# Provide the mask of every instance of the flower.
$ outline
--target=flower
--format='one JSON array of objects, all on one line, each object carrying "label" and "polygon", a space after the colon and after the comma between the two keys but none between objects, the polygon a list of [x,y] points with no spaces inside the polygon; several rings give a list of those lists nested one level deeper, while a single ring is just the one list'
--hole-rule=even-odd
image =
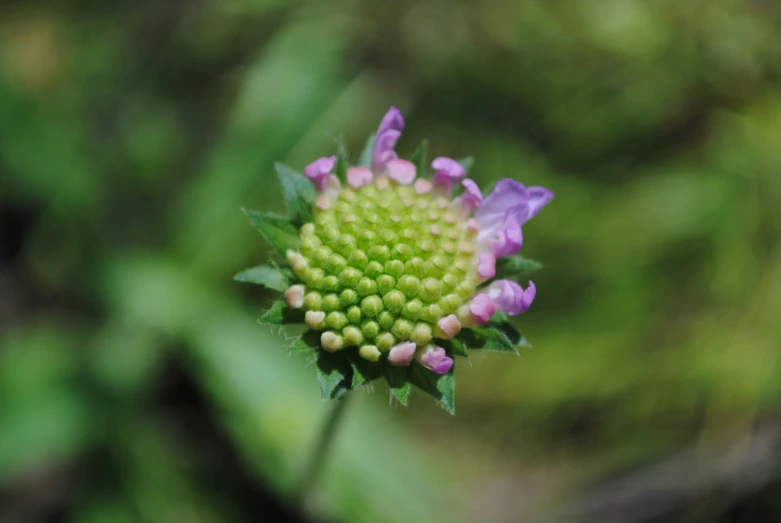
[{"label": "flower", "polygon": [[[305,167],[304,173],[316,189],[314,198],[302,189],[298,176],[288,168],[278,173],[289,178],[283,184],[288,202],[306,201],[311,208],[292,216],[299,236],[279,238],[281,228],[257,228],[284,252],[291,272],[277,270],[275,278],[265,277],[260,282],[284,291],[284,299],[260,319],[274,323],[302,322],[310,329],[296,344],[316,352],[324,395],[334,395],[339,387],[350,389],[364,381],[385,375],[399,401],[407,402],[403,389],[411,383],[430,393],[437,377],[452,376],[455,356],[468,348],[491,347],[515,351],[513,329],[505,319],[528,311],[537,291],[533,281],[525,288],[507,277],[500,258],[516,256],[523,243],[522,227],[554,198],[551,190],[541,187],[529,187],[509,178],[502,179],[485,199],[476,181],[467,177],[467,168],[451,158],[437,157],[431,164],[433,175],[430,180],[414,163],[398,157],[395,148],[405,124],[399,109],[391,107],[380,123],[376,137],[362,157],[371,157],[370,165],[350,165],[346,158],[321,157]],[[444,385],[437,390],[445,407],[452,411],[452,403],[444,396],[453,390]],[[458,184],[464,189],[455,198],[451,195]]]}]

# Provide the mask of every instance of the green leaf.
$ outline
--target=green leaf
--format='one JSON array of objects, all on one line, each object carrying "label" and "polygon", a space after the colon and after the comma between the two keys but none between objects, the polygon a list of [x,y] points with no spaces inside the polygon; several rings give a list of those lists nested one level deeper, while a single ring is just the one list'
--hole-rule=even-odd
[{"label": "green leaf", "polygon": [[518,352],[515,346],[502,331],[491,325],[487,325],[482,327],[475,327],[462,330],[457,337],[467,345],[470,349],[481,349],[491,351],[512,352],[517,354]]},{"label": "green leaf", "polygon": [[311,181],[302,174],[281,163],[277,162],[275,168],[282,188],[288,211],[291,216],[297,223],[302,224],[311,221],[313,216],[312,206],[316,196],[316,191]]},{"label": "green leaf", "polygon": [[241,209],[249,219],[251,225],[257,229],[261,234],[276,250],[284,255],[288,249],[298,250],[299,241],[298,232],[288,218],[283,217],[273,214],[261,213],[257,211]]},{"label": "green leaf", "polygon": [[466,175],[468,175],[474,164],[474,158],[472,157],[468,157],[458,160],[458,162],[465,170],[466,172]]},{"label": "green leaf", "polygon": [[258,284],[277,291],[284,292],[291,284],[293,274],[291,270],[276,267],[266,266],[258,266],[242,271],[234,276],[234,280],[240,282]]},{"label": "green leaf", "polygon": [[[341,385],[346,384],[345,381],[351,370],[346,357],[338,353],[330,353],[324,350],[319,350],[317,353],[317,373],[323,399],[341,397],[346,391]],[[346,388],[349,388],[349,384]]]},{"label": "green leaf", "polygon": [[289,309],[285,300],[278,300],[273,304],[271,308],[267,311],[258,319],[258,323],[268,325],[278,325],[303,323],[304,317],[304,313],[300,310]]},{"label": "green leaf", "polygon": [[373,150],[375,142],[375,135],[371,134],[368,138],[363,150],[359,158],[358,165],[366,167],[371,167],[373,156]]},{"label": "green leaf", "polygon": [[515,281],[522,280],[543,267],[544,266],[540,263],[517,254],[511,256],[501,257],[496,264],[496,279],[507,279]]},{"label": "green leaf", "polygon": [[352,369],[352,379],[351,388],[356,389],[380,376],[379,366],[364,359],[359,356],[357,350],[351,349],[346,349],[348,358]]},{"label": "green leaf", "polygon": [[411,387],[408,379],[409,371],[409,367],[399,367],[392,365],[386,361],[383,364],[383,373],[388,383],[392,396],[396,398],[403,406],[407,406]]},{"label": "green leaf", "polygon": [[339,179],[343,185],[346,184],[346,172],[349,166],[348,153],[342,137],[340,136],[337,143],[337,161],[334,169],[334,173]]},{"label": "green leaf", "polygon": [[299,337],[295,339],[291,345],[285,351],[291,353],[296,352],[304,352],[317,349],[320,345],[320,334],[316,331],[309,330]]},{"label": "green leaf", "polygon": [[454,368],[450,370],[447,374],[439,375],[414,361],[410,367],[410,372],[409,381],[421,390],[432,396],[438,400],[441,407],[452,415],[455,414],[455,393]]},{"label": "green leaf", "polygon": [[416,167],[417,171],[417,177],[423,177],[427,171],[427,165],[426,165],[428,149],[428,140],[423,140],[413,154],[410,160]]},{"label": "green leaf", "polygon": [[441,343],[444,348],[448,349],[455,355],[461,356],[467,358],[469,357],[468,352],[468,348],[466,344],[460,339],[456,337],[450,340],[444,341]]},{"label": "green leaf", "polygon": [[[496,321],[492,320],[489,324],[502,332],[515,347],[530,348],[532,347],[531,343],[507,321]],[[495,314],[494,318],[496,318]]]}]

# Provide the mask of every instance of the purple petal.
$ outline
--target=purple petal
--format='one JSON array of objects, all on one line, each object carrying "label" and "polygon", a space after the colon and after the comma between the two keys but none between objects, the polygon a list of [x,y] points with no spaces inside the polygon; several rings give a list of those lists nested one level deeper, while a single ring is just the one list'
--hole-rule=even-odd
[{"label": "purple petal", "polygon": [[485,280],[495,277],[496,263],[496,256],[490,252],[483,252],[478,257],[478,265],[477,272],[480,277]]},{"label": "purple petal", "polygon": [[493,246],[494,254],[497,258],[514,254],[521,250],[523,239],[521,227],[514,218],[508,216],[503,224],[496,237],[496,240]]},{"label": "purple petal", "polygon": [[434,347],[430,345],[422,352],[416,358],[422,365],[438,374],[445,374],[450,371],[453,365],[453,360],[446,355],[445,350],[441,347]]},{"label": "purple petal", "polygon": [[481,293],[474,297],[469,306],[469,310],[478,325],[483,325],[487,323],[496,311],[496,305],[493,301],[487,294]]},{"label": "purple petal", "polygon": [[488,295],[493,300],[496,305],[497,309],[502,311],[512,316],[526,312],[531,305],[536,294],[536,288],[531,281],[526,291],[516,282],[509,280],[497,280],[488,287]]},{"label": "purple petal", "polygon": [[346,174],[347,183],[351,187],[355,189],[359,188],[372,182],[373,178],[373,173],[368,167],[355,166],[347,169]]},{"label": "purple petal", "polygon": [[434,159],[431,165],[435,172],[433,179],[434,185],[441,187],[448,191],[465,176],[466,172],[464,168],[455,160],[445,157],[439,157]]},{"label": "purple petal", "polygon": [[373,168],[380,170],[388,161],[398,158],[394,149],[404,127],[404,121],[400,111],[396,107],[392,106],[383,118],[377,131],[373,153]]},{"label": "purple petal", "polygon": [[393,130],[401,132],[404,128],[404,120],[401,111],[394,106],[391,106],[381,121],[376,136],[379,136],[389,130]]},{"label": "purple petal", "polygon": [[304,173],[313,183],[317,189],[317,190],[322,192],[325,188],[328,177],[335,165],[337,160],[337,156],[333,156],[329,157],[323,157],[319,158],[304,168]]},{"label": "purple petal", "polygon": [[464,193],[460,196],[456,199],[471,212],[479,208],[483,200],[482,194],[477,184],[472,179],[465,179],[462,183],[465,189]]},{"label": "purple petal", "polygon": [[553,199],[554,195],[553,191],[546,188],[536,186],[527,188],[527,192],[529,199],[528,203],[529,211],[528,219],[530,219],[536,215],[539,211]]}]

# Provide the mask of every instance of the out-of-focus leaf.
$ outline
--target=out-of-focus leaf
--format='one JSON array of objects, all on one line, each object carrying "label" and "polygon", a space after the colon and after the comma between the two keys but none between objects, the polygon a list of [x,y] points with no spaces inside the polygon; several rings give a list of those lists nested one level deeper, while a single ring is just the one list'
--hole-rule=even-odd
[{"label": "out-of-focus leaf", "polygon": [[418,388],[437,399],[442,408],[452,415],[455,414],[455,384],[453,375],[455,366],[447,374],[439,375],[414,361],[410,367],[409,381]]},{"label": "out-of-focus leaf", "polygon": [[459,160],[458,159],[458,163],[465,169],[467,175],[469,174],[474,164],[474,158],[472,157],[466,157]]},{"label": "out-of-focus leaf", "polygon": [[284,195],[288,211],[294,221],[299,225],[312,220],[312,206],[316,196],[316,192],[312,182],[302,174],[281,163],[277,162],[275,167]]},{"label": "out-of-focus leaf", "polygon": [[487,325],[482,327],[475,327],[462,330],[457,337],[467,345],[470,349],[481,349],[491,351],[510,352],[517,353],[518,352],[515,346],[502,331],[491,325]]},{"label": "out-of-focus leaf", "polygon": [[383,364],[383,371],[389,386],[392,396],[396,398],[403,406],[407,406],[410,392],[410,384],[408,380],[409,371],[410,367],[399,367],[392,365],[386,361]]},{"label": "out-of-focus leaf", "polygon": [[346,184],[346,172],[349,166],[348,153],[342,137],[338,138],[337,153],[337,161],[334,170],[334,174],[338,177],[342,184]]},{"label": "out-of-focus leaf", "polygon": [[372,133],[368,138],[363,150],[359,158],[358,165],[366,167],[371,167],[372,161],[372,155],[376,137]]},{"label": "out-of-focus leaf", "polygon": [[409,160],[416,166],[417,172],[417,177],[423,177],[428,169],[426,164],[428,151],[428,140],[423,140],[413,154]]},{"label": "out-of-focus leaf", "polygon": [[258,284],[277,291],[284,292],[291,284],[293,273],[288,269],[263,265],[247,269],[235,275],[233,280],[241,282]]},{"label": "out-of-focus leaf", "polygon": [[258,323],[268,325],[298,324],[303,323],[304,315],[302,311],[288,308],[287,303],[283,300],[278,300],[273,304],[271,308],[267,311],[258,319]]},{"label": "out-of-focus leaf", "polygon": [[349,385],[345,383],[351,371],[347,358],[343,354],[335,353],[331,353],[324,350],[317,350],[317,365],[318,381],[320,385],[323,399],[330,398],[335,398],[344,394],[344,390],[340,394],[339,388],[341,384]]},{"label": "out-of-focus leaf", "polygon": [[245,209],[241,209],[249,219],[252,226],[256,228],[267,241],[279,252],[284,255],[288,249],[297,250],[299,242],[298,233],[295,228],[290,222],[290,219],[276,215]]},{"label": "out-of-focus leaf", "polygon": [[501,257],[496,264],[496,279],[505,279],[517,281],[527,277],[544,266],[540,263],[517,254],[511,256]]}]

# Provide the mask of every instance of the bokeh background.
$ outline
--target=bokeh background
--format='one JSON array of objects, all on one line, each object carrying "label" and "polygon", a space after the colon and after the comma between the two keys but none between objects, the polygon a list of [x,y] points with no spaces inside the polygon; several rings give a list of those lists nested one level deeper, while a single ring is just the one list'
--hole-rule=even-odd
[{"label": "bokeh background", "polygon": [[[346,522],[760,522],[781,520],[781,367],[781,4],[768,0],[482,0],[476,1],[62,0],[55,2],[9,1],[0,3],[0,522],[245,522],[271,520]],[[283,210],[272,162],[279,159],[299,169],[318,156],[332,153],[339,134],[356,153],[391,103],[403,109],[409,125],[398,149],[408,155],[428,136],[432,155],[475,156],[473,175],[483,186],[505,176],[555,190],[554,202],[525,227],[524,254],[547,265],[535,278],[539,293],[533,309],[515,322],[535,346],[521,355],[476,354],[457,371],[457,415],[452,418],[419,392],[408,409],[391,404],[382,385],[351,404],[318,489],[302,505],[289,502],[329,403],[321,401],[312,364],[282,352],[288,334],[259,326],[253,321],[274,297],[262,289],[231,282],[234,272],[267,261],[272,254],[238,209]]]}]

